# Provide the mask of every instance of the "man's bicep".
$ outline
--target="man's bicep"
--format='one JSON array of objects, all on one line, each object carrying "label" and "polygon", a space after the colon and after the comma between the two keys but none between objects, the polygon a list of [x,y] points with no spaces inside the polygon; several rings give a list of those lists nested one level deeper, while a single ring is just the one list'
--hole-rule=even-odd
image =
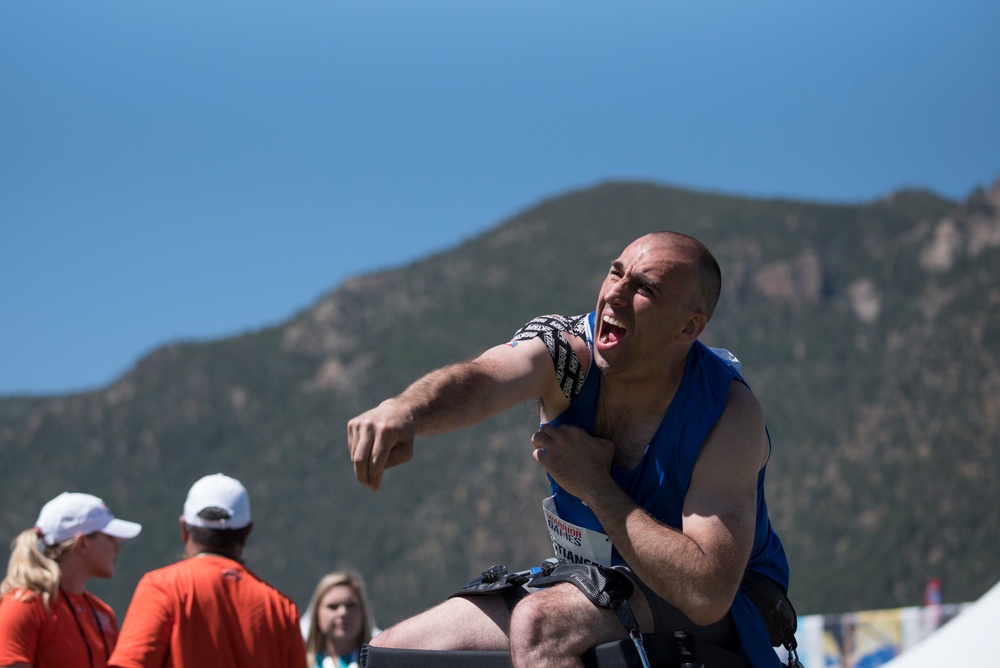
[{"label": "man's bicep", "polygon": [[752,547],[756,514],[757,479],[762,460],[766,457],[767,444],[762,412],[755,398],[744,385],[735,381],[730,390],[727,407],[719,421],[710,433],[697,460],[689,489],[684,502],[684,533],[695,539],[704,550],[711,550],[722,560],[731,561],[742,570]]},{"label": "man's bicep", "polygon": [[538,337],[526,340],[516,341],[490,348],[474,361],[486,371],[496,383],[495,390],[501,410],[528,400],[539,399],[545,402],[554,391],[558,391],[551,359],[544,343]]}]

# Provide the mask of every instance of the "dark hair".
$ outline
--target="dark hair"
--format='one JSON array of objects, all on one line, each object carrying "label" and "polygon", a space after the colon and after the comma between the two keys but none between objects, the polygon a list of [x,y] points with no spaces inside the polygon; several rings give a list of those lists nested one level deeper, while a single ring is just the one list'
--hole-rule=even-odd
[{"label": "dark hair", "polygon": [[722,276],[720,267],[714,256],[704,244],[698,241],[695,246],[697,261],[697,266],[700,279],[702,307],[707,318],[711,318],[713,314],[721,293]]},{"label": "dark hair", "polygon": [[187,525],[190,539],[201,547],[214,552],[231,552],[241,549],[245,541],[250,526],[237,529],[216,529]]},{"label": "dark hair", "polygon": [[[191,540],[201,547],[214,552],[238,553],[245,543],[250,526],[234,529],[222,529],[194,526],[185,523]],[[198,517],[207,520],[225,520],[231,518],[231,513],[226,509],[215,507],[207,507],[197,513]]]}]

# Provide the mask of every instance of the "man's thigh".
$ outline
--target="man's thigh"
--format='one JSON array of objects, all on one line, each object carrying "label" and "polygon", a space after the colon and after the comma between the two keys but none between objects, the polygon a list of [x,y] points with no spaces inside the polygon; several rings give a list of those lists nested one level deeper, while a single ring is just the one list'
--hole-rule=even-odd
[{"label": "man's thigh", "polygon": [[438,605],[390,627],[372,639],[371,644],[378,647],[437,650],[492,650],[505,651],[509,649],[510,614],[506,604],[499,594],[451,598]]}]

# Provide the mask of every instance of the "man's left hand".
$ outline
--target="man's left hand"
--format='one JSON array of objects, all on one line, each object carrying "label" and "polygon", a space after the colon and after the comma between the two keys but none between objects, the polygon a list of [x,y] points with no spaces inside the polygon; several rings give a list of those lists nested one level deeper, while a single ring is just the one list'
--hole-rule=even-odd
[{"label": "man's left hand", "polygon": [[535,459],[561,487],[571,494],[584,501],[584,495],[612,481],[610,471],[615,453],[615,446],[613,442],[592,436],[585,431],[575,426],[555,427],[546,423],[532,437],[532,443],[535,448],[533,455]]}]

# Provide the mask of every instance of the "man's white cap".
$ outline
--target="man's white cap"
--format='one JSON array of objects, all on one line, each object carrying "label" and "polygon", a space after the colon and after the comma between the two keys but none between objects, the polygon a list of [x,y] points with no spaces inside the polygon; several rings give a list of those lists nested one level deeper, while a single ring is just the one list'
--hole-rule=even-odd
[{"label": "man's white cap", "polygon": [[47,546],[51,546],[72,538],[78,534],[89,534],[97,531],[117,538],[128,539],[137,536],[142,528],[140,524],[115,518],[105,503],[99,498],[89,494],[64,492],[44,505],[35,524],[35,531]]},{"label": "man's white cap", "polygon": [[[202,477],[191,487],[184,505],[183,520],[187,525],[215,529],[238,529],[246,527],[251,523],[250,504],[246,489],[238,480],[220,473]],[[207,508],[220,509],[227,516],[219,519],[207,519],[198,515]]]}]

